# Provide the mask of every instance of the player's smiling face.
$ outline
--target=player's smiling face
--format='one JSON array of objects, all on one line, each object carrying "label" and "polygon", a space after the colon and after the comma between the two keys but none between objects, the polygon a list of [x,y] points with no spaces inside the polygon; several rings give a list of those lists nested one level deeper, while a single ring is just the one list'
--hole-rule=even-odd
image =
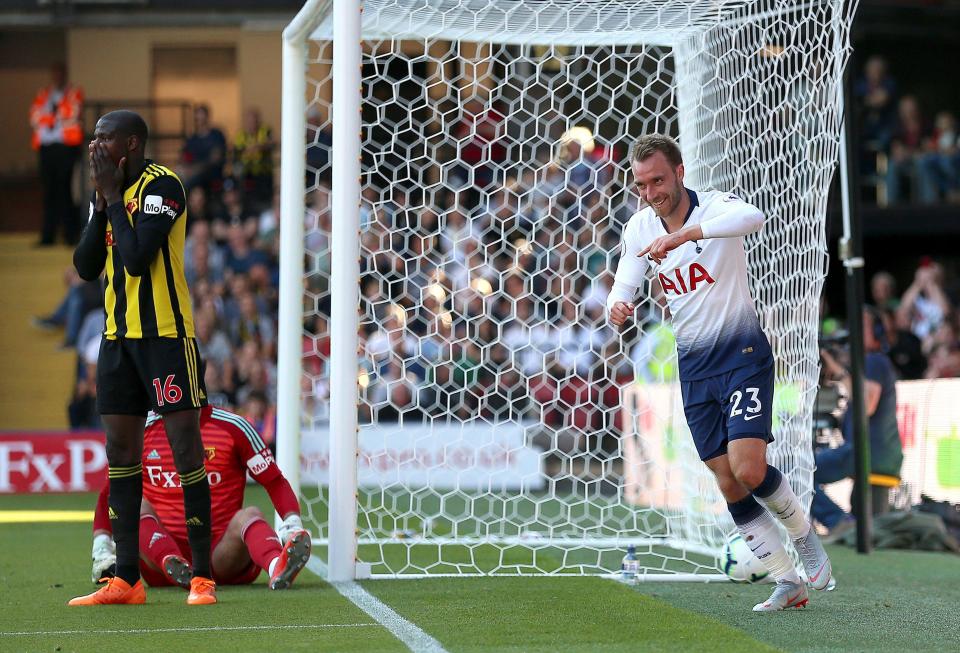
[{"label": "player's smiling face", "polygon": [[657,215],[662,218],[670,216],[680,204],[684,190],[682,181],[684,172],[683,165],[673,167],[662,152],[656,152],[642,161],[633,161],[632,168],[635,179],[635,188],[641,199],[652,207]]},{"label": "player's smiling face", "polygon": [[97,124],[95,130],[93,143],[98,144],[102,143],[106,146],[111,158],[115,164],[119,164],[120,160],[128,154],[128,137],[120,131],[118,126],[115,121],[105,117],[100,119]]}]

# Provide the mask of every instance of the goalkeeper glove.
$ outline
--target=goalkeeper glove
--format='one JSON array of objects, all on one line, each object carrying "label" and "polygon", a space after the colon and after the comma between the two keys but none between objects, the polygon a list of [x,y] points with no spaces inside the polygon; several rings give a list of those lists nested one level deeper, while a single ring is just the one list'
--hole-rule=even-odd
[{"label": "goalkeeper glove", "polygon": [[291,536],[297,532],[304,530],[300,516],[296,514],[292,514],[287,516],[277,530],[277,534],[281,541],[281,543],[286,543]]},{"label": "goalkeeper glove", "polygon": [[93,564],[91,580],[95,583],[99,582],[103,577],[113,575],[109,570],[116,562],[115,545],[110,535],[102,533],[95,536],[93,540],[92,553]]}]

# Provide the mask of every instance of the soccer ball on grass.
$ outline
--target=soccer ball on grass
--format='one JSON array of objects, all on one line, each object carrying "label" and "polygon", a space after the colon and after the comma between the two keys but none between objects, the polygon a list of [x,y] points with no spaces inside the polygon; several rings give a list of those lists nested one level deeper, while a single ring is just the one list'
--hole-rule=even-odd
[{"label": "soccer ball on grass", "polygon": [[721,557],[721,564],[724,572],[732,581],[740,583],[749,583],[760,582],[768,576],[769,572],[751,551],[747,543],[739,533],[732,533],[727,539],[724,545]]}]

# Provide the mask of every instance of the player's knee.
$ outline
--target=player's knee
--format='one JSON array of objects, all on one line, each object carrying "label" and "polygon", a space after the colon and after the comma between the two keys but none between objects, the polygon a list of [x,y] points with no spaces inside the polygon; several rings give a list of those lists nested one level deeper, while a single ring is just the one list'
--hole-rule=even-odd
[{"label": "player's knee", "polygon": [[239,510],[231,521],[231,527],[236,529],[241,536],[251,524],[259,520],[267,521],[265,517],[259,508],[252,506],[248,506]]},{"label": "player's knee", "polygon": [[729,501],[732,497],[736,497],[742,494],[743,490],[742,486],[736,478],[732,476],[717,477],[717,478],[718,487],[722,495]]},{"label": "player's knee", "polygon": [[766,471],[766,465],[751,465],[746,464],[736,467],[733,471],[738,483],[748,490],[752,490],[757,487],[763,482]]},{"label": "player's knee", "polygon": [[181,432],[180,434],[170,434],[170,444],[176,466],[179,472],[184,473],[197,469],[204,461],[202,445],[196,443],[189,437],[185,437]]},{"label": "player's knee", "polygon": [[245,524],[258,519],[265,519],[262,511],[258,508],[254,506],[248,506],[241,509],[238,513],[241,522]]},{"label": "player's knee", "polygon": [[134,447],[128,442],[113,440],[108,440],[105,447],[108,463],[112,466],[130,466],[135,465],[141,461],[142,455],[142,448],[138,446]]}]

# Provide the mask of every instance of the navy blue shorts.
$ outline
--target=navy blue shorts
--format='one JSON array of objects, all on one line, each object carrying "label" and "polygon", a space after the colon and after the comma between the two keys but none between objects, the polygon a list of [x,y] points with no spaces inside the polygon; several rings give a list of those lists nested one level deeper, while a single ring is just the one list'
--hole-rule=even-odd
[{"label": "navy blue shorts", "polygon": [[705,379],[681,382],[681,389],[685,416],[700,458],[705,461],[726,454],[729,441],[742,438],[759,438],[769,442],[773,441],[772,430],[772,409],[774,389],[774,367],[772,358],[764,363],[742,367]]}]

